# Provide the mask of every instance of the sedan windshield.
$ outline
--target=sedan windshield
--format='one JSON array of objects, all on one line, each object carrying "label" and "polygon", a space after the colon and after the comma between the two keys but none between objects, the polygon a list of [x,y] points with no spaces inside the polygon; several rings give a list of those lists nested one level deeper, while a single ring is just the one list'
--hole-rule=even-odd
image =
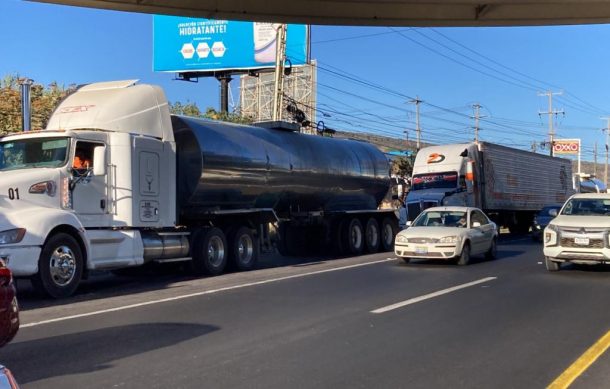
[{"label": "sedan windshield", "polygon": [[31,138],[4,142],[0,142],[0,171],[35,168],[42,167],[49,168],[53,168],[62,166],[67,162],[69,138]]},{"label": "sedan windshield", "polygon": [[422,213],[413,223],[412,226],[416,226],[420,227],[425,226],[454,227],[466,227],[467,217],[466,212],[460,211],[430,211]]},{"label": "sedan windshield", "polygon": [[441,173],[435,173],[421,174],[413,176],[412,181],[412,190],[418,190],[434,188],[455,189],[457,188],[458,180],[458,176],[457,172],[443,172]]},{"label": "sedan windshield", "polygon": [[601,216],[610,215],[610,200],[605,199],[587,198],[575,198],[568,201],[561,212],[562,215],[588,215]]}]

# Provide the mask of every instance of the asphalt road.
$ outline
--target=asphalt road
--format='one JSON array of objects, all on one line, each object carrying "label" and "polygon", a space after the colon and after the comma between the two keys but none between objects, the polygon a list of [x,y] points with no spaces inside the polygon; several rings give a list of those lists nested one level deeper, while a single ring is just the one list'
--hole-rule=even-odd
[{"label": "asphalt road", "polygon": [[[0,361],[11,369],[23,388],[344,388],[545,388],[610,330],[610,267],[568,267],[557,273],[548,273],[541,262],[541,246],[525,238],[501,242],[497,261],[478,260],[465,268],[440,262],[415,261],[407,265],[387,253],[334,260],[315,258],[290,259],[287,266],[276,267],[282,258],[265,259],[260,270],[195,280],[178,272],[163,275],[153,269],[148,274],[134,277],[98,276],[81,287],[76,297],[60,302],[39,299],[24,282],[19,282],[23,324],[16,339],[0,350]],[[574,388],[601,388],[610,386],[610,355],[606,352],[573,381]]]}]

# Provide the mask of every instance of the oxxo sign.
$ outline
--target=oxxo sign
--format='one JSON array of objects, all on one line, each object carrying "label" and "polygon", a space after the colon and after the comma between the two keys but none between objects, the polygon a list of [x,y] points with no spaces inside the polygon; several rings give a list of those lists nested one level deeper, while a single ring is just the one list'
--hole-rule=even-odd
[{"label": "oxxo sign", "polygon": [[555,140],[553,146],[553,150],[555,154],[579,154],[580,144],[580,139],[572,139],[568,140]]}]

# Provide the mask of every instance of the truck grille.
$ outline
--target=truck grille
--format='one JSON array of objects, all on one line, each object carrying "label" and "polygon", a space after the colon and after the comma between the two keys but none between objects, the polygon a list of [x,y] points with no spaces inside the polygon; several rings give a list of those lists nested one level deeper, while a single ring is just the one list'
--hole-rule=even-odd
[{"label": "truck grille", "polygon": [[596,228],[586,227],[588,228],[580,227],[559,227],[560,232],[565,233],[579,233],[594,234],[598,234],[606,232],[608,230],[605,228]]},{"label": "truck grille", "polygon": [[412,203],[407,205],[408,219],[408,220],[412,221],[418,216],[421,211],[419,203]]},{"label": "truck grille", "polygon": [[589,239],[589,244],[587,245],[574,244],[574,238],[561,238],[560,243],[561,247],[566,247],[589,248],[603,248],[604,246],[604,240],[602,239]]}]

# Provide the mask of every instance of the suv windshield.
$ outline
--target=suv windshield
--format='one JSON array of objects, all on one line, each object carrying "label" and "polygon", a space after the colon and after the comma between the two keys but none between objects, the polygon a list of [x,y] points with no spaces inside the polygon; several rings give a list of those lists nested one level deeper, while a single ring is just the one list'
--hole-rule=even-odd
[{"label": "suv windshield", "polygon": [[561,212],[562,215],[596,215],[601,216],[610,215],[610,199],[581,198],[575,198],[568,201]]},{"label": "suv windshield", "polygon": [[439,173],[435,173],[421,174],[413,176],[412,181],[412,190],[418,190],[434,188],[440,188],[453,189],[457,188],[458,180],[458,176],[457,172],[443,172]]},{"label": "suv windshield", "polygon": [[31,138],[27,139],[0,142],[0,171],[35,168],[41,167],[52,168],[63,166],[67,162],[69,138]]}]

